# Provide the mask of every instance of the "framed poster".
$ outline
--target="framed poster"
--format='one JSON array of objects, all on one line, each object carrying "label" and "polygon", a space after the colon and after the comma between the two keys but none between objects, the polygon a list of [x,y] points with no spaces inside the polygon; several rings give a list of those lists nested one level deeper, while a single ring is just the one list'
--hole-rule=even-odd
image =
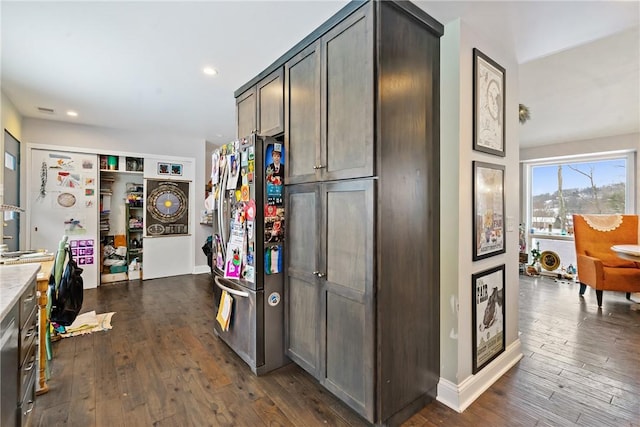
[{"label": "framed poster", "polygon": [[474,161],[473,166],[473,234],[474,238],[473,251],[473,257],[474,261],[500,254],[505,253],[504,224],[505,213],[504,190],[504,179],[505,169],[504,165],[499,165]]},{"label": "framed poster", "polygon": [[505,111],[505,90],[506,74],[505,69],[474,47],[473,52],[473,150],[505,157],[505,127],[504,123]]},{"label": "framed poster", "polygon": [[473,375],[478,372],[505,350],[505,264],[472,275],[472,298],[473,362]]}]

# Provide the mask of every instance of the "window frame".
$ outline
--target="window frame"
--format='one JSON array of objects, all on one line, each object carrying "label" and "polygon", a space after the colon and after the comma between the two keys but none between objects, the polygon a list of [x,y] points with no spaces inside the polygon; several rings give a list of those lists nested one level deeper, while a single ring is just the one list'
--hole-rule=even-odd
[{"label": "window frame", "polygon": [[524,209],[525,215],[522,222],[526,225],[527,244],[527,248],[531,248],[532,238],[538,239],[567,240],[574,241],[573,235],[565,235],[542,233],[531,233],[532,193],[532,171],[534,167],[582,162],[606,161],[607,160],[622,159],[626,160],[627,165],[626,169],[625,206],[625,214],[633,214],[636,210],[636,150],[618,150],[616,151],[572,155],[533,159],[522,161],[524,168]]}]

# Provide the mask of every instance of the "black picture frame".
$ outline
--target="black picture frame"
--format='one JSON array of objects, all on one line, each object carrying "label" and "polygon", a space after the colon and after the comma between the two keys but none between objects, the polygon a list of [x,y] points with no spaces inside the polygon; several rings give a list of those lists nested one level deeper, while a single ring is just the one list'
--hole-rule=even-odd
[{"label": "black picture frame", "polygon": [[506,87],[506,69],[476,48],[473,48],[473,150],[504,157],[505,155],[505,139],[506,133],[505,129]]},{"label": "black picture frame", "polygon": [[504,188],[505,166],[483,162],[473,161],[473,240],[473,261],[480,260],[506,252],[505,239],[505,201]]},{"label": "black picture frame", "polygon": [[477,373],[497,357],[505,351],[505,331],[506,327],[505,316],[505,264],[497,266],[472,275],[472,324],[473,374]]}]

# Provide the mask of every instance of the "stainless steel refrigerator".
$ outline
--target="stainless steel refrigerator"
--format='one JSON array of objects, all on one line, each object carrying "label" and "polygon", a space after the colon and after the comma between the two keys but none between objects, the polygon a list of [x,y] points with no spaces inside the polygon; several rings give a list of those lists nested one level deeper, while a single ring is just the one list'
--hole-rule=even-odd
[{"label": "stainless steel refrigerator", "polygon": [[225,145],[212,154],[213,229],[212,238],[212,275],[214,283],[214,308],[217,314],[214,329],[215,334],[224,341],[259,375],[280,367],[289,362],[284,353],[284,311],[283,292],[284,276],[283,271],[285,230],[284,217],[284,144],[274,138],[252,135]]}]

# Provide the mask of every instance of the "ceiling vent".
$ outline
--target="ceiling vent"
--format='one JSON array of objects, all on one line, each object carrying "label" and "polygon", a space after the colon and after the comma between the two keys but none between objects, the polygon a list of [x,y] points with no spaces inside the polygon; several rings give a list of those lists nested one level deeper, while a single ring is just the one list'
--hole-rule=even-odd
[{"label": "ceiling vent", "polygon": [[54,114],[54,109],[42,107],[37,107],[38,111],[42,113],[50,114]]}]

